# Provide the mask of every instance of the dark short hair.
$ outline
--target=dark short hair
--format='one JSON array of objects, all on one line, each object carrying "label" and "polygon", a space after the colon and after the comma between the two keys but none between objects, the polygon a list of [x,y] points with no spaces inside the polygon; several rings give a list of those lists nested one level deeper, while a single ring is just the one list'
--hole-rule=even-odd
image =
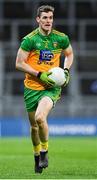
[{"label": "dark short hair", "polygon": [[37,10],[37,16],[40,17],[42,12],[49,12],[50,11],[54,13],[54,7],[53,7],[49,5],[44,5],[40,6]]}]

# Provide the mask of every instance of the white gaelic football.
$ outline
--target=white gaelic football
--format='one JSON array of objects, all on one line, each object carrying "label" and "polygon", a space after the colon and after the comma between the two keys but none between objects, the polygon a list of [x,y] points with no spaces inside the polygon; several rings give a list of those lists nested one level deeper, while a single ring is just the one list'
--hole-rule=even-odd
[{"label": "white gaelic football", "polygon": [[53,73],[50,75],[49,74],[49,78],[53,80],[55,82],[55,86],[62,86],[65,82],[66,81],[64,71],[62,68],[58,67],[55,67],[51,69],[48,71]]}]

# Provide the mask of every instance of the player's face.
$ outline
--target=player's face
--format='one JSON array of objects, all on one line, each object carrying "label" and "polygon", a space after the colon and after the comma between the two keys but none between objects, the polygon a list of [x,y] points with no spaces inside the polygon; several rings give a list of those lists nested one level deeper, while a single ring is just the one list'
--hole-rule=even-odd
[{"label": "player's face", "polygon": [[42,12],[40,17],[37,17],[37,22],[39,23],[39,27],[45,32],[50,32],[52,28],[53,20],[53,14],[50,10],[49,12],[45,13],[47,12]]}]

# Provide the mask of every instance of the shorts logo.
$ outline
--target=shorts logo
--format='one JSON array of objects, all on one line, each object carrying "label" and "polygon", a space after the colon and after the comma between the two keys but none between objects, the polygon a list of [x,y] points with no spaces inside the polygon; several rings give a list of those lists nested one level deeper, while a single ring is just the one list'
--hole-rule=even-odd
[{"label": "shorts logo", "polygon": [[52,52],[49,50],[40,50],[40,54],[39,59],[41,61],[51,61],[51,60],[54,56]]}]

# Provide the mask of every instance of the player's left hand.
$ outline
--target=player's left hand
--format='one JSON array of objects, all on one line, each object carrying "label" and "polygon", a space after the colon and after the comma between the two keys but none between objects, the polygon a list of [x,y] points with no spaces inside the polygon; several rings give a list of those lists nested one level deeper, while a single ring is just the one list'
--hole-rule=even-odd
[{"label": "player's left hand", "polygon": [[65,76],[66,80],[64,84],[64,87],[69,83],[70,77],[69,69],[65,68],[64,71]]}]

